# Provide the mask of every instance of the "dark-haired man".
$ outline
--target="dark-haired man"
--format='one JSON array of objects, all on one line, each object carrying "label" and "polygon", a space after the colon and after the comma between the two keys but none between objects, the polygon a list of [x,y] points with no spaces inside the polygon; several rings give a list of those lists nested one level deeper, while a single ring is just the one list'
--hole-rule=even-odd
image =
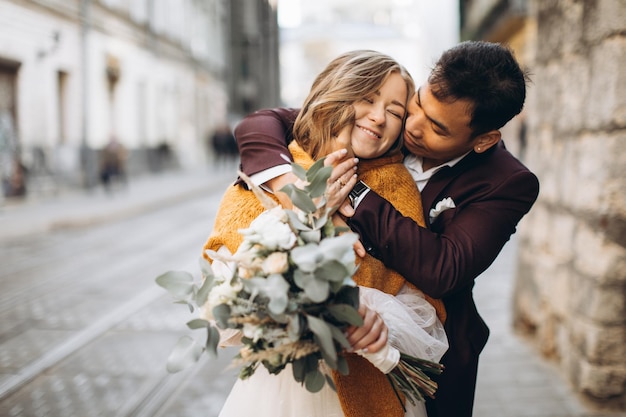
[{"label": "dark-haired man", "polygon": [[[527,78],[509,49],[499,44],[468,40],[444,52],[431,72],[426,83],[421,86],[409,104],[404,136],[405,164],[412,174],[421,192],[427,228],[421,227],[395,210],[391,205],[362,183],[339,192],[341,197],[350,195],[355,209],[344,211],[350,216],[349,226],[360,234],[365,248],[430,296],[443,299],[447,313],[445,326],[451,347],[441,360],[447,368],[437,380],[439,387],[434,401],[427,401],[428,417],[463,417],[472,415],[478,358],[488,338],[489,330],[477,311],[472,294],[475,279],[490,266],[515,230],[518,223],[534,204],[539,191],[538,179],[504,148],[499,129],[522,110],[525,98]],[[286,146],[297,111],[293,109],[263,110],[249,116],[238,126],[235,133],[241,150],[242,166],[246,174],[256,174],[257,181],[277,191],[290,175],[273,177],[286,168],[280,154],[288,154]],[[352,159],[338,165],[331,177],[339,182],[351,184]]]}]

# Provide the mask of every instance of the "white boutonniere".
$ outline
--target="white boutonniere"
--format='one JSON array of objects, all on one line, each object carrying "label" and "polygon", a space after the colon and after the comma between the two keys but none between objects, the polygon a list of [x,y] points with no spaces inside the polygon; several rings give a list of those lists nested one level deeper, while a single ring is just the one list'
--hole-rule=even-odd
[{"label": "white boutonniere", "polygon": [[447,197],[438,202],[435,206],[435,208],[430,210],[429,215],[430,223],[434,222],[434,221],[443,211],[457,207],[451,197]]}]

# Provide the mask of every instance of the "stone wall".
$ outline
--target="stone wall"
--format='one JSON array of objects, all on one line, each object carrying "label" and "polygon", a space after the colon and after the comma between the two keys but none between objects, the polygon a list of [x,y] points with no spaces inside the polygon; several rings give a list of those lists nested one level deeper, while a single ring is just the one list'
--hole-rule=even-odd
[{"label": "stone wall", "polygon": [[528,142],[526,161],[540,179],[541,189],[538,201],[520,227],[520,256],[514,300],[515,326],[530,333],[544,355],[555,359],[576,390],[596,404],[626,410],[626,0],[531,0],[531,17],[536,23],[536,54],[531,70],[532,83],[527,104]]}]

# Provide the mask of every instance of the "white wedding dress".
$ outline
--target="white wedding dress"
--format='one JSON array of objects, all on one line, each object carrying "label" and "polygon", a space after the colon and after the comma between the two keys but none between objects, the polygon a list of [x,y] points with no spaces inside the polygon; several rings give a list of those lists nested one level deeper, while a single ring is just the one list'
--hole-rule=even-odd
[{"label": "white wedding dress", "polygon": [[[438,362],[449,346],[442,323],[437,319],[434,308],[424,298],[422,293],[405,286],[395,297],[374,289],[360,287],[360,301],[380,314],[389,330],[388,348],[376,354],[361,354],[382,370],[389,370],[394,366],[389,361],[397,360],[398,351],[417,357]],[[259,417],[344,417],[336,392],[326,384],[320,392],[310,393],[301,385],[294,381],[290,366],[277,375],[272,375],[260,364],[253,376],[245,380],[237,380],[220,413],[219,417],[238,417],[252,415]],[[425,403],[418,403],[414,406],[407,400],[405,417],[426,417]],[[230,346],[240,338],[233,334],[222,333],[222,345]]]}]

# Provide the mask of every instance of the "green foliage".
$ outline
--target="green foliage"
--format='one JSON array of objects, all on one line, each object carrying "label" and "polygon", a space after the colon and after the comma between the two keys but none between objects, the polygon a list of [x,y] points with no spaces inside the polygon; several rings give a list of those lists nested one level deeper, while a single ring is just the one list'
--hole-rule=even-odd
[{"label": "green foliage", "polygon": [[[350,345],[343,331],[350,325],[360,325],[364,322],[358,313],[358,288],[351,277],[356,270],[353,246],[358,237],[353,233],[339,233],[330,219],[330,210],[326,205],[324,196],[332,167],[326,167],[320,159],[308,171],[296,164],[292,164],[293,173],[306,185],[302,188],[287,184],[282,190],[290,197],[295,209],[287,210],[264,203],[263,192],[252,184],[248,184],[266,209],[267,217],[260,216],[246,229],[239,231],[245,239],[236,254],[227,256],[218,252],[206,251],[209,258],[236,265],[227,277],[224,269],[214,269],[212,264],[202,257],[198,263],[204,279],[197,284],[192,275],[183,271],[170,271],[157,277],[156,282],[171,294],[175,302],[187,305],[192,313],[198,307],[203,317],[187,321],[187,327],[192,330],[207,329],[206,340],[202,345],[187,335],[180,339],[168,359],[167,370],[177,372],[197,361],[204,351],[216,358],[220,339],[220,329],[243,329],[246,322],[246,335],[241,340],[247,352],[240,351],[238,358],[244,363],[239,376],[243,379],[250,377],[261,363],[270,373],[280,373],[288,363],[292,364],[294,379],[311,392],[319,392],[327,382],[334,389],[332,379],[320,370],[320,361],[324,360],[331,369],[335,369],[344,374],[348,373],[347,360],[339,353]],[[278,353],[274,348],[298,341],[308,347],[301,356],[295,352]]]}]

